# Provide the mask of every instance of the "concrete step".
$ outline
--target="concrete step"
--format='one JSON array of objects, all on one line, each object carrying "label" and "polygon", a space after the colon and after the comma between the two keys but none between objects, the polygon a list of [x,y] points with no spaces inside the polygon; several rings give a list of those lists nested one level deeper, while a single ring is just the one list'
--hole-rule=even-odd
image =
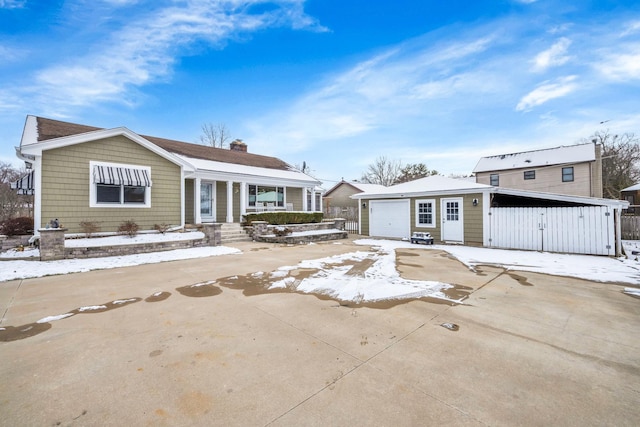
[{"label": "concrete step", "polygon": [[224,223],[221,227],[221,240],[222,244],[235,242],[239,242],[252,241],[252,239],[238,223]]}]

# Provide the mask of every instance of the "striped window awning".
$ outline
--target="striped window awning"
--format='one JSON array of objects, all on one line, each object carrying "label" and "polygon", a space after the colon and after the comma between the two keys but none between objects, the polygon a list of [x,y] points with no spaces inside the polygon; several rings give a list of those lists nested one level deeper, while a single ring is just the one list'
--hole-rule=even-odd
[{"label": "striped window awning", "polygon": [[95,165],[93,171],[94,183],[99,184],[134,186],[152,187],[152,183],[148,171],[145,169],[107,166]]},{"label": "striped window awning", "polygon": [[11,183],[11,189],[15,189],[18,194],[25,195],[34,195],[34,171],[32,171],[20,179],[16,181]]}]

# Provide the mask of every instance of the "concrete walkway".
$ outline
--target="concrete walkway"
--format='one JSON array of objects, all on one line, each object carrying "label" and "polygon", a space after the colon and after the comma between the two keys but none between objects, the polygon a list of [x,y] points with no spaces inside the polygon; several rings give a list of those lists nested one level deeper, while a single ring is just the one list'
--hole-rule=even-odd
[{"label": "concrete walkway", "polygon": [[[238,243],[242,254],[0,283],[0,337],[0,426],[138,426],[225,425],[255,426],[454,425],[640,425],[640,300],[621,293],[622,286],[531,273],[511,274],[489,266],[476,274],[439,251],[398,250],[398,268],[405,278],[442,281],[469,288],[470,295],[463,305],[456,306],[421,300],[372,308],[341,304],[325,298],[284,292],[267,293],[257,289],[238,290],[212,285],[190,286],[224,277],[247,274],[363,248],[348,241],[302,246]],[[68,318],[51,318],[68,312]]]}]

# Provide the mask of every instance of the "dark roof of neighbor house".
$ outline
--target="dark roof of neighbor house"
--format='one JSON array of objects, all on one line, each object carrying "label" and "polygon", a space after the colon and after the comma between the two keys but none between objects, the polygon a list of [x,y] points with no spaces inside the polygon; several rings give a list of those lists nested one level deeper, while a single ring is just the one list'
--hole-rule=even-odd
[{"label": "dark roof of neighbor house", "polygon": [[[282,170],[292,170],[291,166],[278,158],[239,151],[183,142],[150,136],[139,135],[168,152],[188,157],[220,162]],[[41,117],[37,117],[38,137],[38,142],[64,137],[105,129],[96,127],[60,121]]]}]

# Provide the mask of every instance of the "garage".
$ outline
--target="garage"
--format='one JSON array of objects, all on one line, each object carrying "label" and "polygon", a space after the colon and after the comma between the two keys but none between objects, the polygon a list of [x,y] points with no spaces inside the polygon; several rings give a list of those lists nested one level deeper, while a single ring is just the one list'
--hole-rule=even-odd
[{"label": "garage", "polygon": [[410,201],[408,200],[374,200],[370,202],[370,235],[374,237],[401,238],[406,238],[410,236]]}]

